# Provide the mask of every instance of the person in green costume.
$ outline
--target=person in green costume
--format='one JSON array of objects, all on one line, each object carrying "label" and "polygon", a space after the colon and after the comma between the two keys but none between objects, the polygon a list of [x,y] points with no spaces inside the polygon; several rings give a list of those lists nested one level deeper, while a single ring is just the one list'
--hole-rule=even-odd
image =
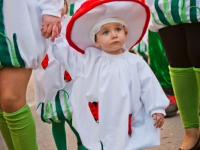
[{"label": "person in green costume", "polygon": [[[31,75],[32,70],[37,68],[41,64],[45,49],[45,38],[51,37],[52,40],[59,35],[53,29],[57,28],[60,32],[61,24],[60,13],[62,0],[26,0],[22,1],[10,0],[1,0],[0,3],[0,129],[6,144],[9,150],[37,150],[38,148],[36,137],[36,128],[33,116],[29,107],[26,102],[26,93],[27,85]],[[44,37],[41,34],[40,28],[42,25],[45,29],[42,33]]]},{"label": "person in green costume", "polygon": [[169,1],[161,0],[154,0],[154,3],[151,8],[152,21],[149,27],[151,31],[158,32],[161,38],[166,54],[169,64],[170,75],[177,102],[185,133],[184,140],[181,146],[180,145],[180,150],[200,150],[199,117],[199,103],[200,81],[200,41],[199,43],[200,37],[200,13],[199,15],[200,5],[199,0],[186,0],[182,1],[168,0]]},{"label": "person in green costume", "polygon": [[141,56],[148,64],[148,54],[149,56],[148,51],[148,45],[149,44],[145,43],[144,39],[139,42],[141,43],[139,43],[130,50],[134,52],[132,53],[134,53]]},{"label": "person in green costume", "polygon": [[171,117],[176,115],[178,110],[178,109],[175,96],[174,97],[174,93],[171,81],[169,71],[169,67],[168,69],[169,64],[167,59],[166,54],[163,47],[159,34],[157,32],[153,32],[149,30],[148,33],[149,41],[148,39],[149,49],[149,54],[150,62],[149,64],[154,73],[163,89],[170,101],[170,103],[168,107],[166,109],[166,117]]}]

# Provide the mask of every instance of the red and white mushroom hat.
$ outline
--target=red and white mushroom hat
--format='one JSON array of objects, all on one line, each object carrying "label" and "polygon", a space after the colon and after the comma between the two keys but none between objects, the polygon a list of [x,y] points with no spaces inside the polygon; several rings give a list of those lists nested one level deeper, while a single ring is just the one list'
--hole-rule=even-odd
[{"label": "red and white mushroom hat", "polygon": [[66,37],[70,46],[71,46],[79,52],[83,53],[87,47],[95,47],[94,39],[92,39],[98,31],[102,25],[111,22],[118,22],[123,24],[127,28],[128,32],[125,43],[126,48],[129,49],[138,43],[143,37],[148,27],[150,16],[150,11],[148,6],[137,0],[86,0],[80,7],[72,17],[67,27],[66,33]]}]

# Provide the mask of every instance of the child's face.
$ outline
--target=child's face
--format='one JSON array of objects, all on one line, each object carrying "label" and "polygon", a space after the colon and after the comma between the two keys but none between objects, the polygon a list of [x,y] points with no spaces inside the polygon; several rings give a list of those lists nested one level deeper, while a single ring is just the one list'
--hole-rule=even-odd
[{"label": "child's face", "polygon": [[101,49],[107,53],[112,54],[118,54],[123,53],[122,49],[121,49],[125,42],[126,31],[125,30],[123,26],[119,23],[110,23],[103,25],[100,30],[96,35],[96,39],[95,44],[96,46],[101,48]]}]

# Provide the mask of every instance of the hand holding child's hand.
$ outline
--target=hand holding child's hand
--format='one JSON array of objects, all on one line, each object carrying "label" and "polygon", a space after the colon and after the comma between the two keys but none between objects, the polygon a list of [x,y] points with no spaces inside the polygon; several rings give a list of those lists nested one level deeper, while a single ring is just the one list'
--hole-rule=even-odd
[{"label": "hand holding child's hand", "polygon": [[44,36],[46,38],[50,38],[51,41],[54,41],[55,38],[58,37],[58,36],[60,33],[62,27],[61,26],[61,19],[58,17],[53,16],[45,14],[42,16],[42,20],[43,24],[42,22],[41,32],[42,36]]},{"label": "hand holding child's hand", "polygon": [[157,128],[161,128],[164,123],[164,115],[159,113],[154,113],[156,114],[152,114],[154,115],[152,116],[155,121],[154,126]]}]

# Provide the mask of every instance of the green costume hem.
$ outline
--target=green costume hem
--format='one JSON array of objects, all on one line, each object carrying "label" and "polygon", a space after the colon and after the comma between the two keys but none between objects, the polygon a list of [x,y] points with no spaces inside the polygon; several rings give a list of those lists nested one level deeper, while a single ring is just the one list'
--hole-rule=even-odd
[{"label": "green costume hem", "polygon": [[194,72],[194,71],[193,67],[185,68],[173,68],[169,66],[169,69],[172,71],[178,72],[183,71],[184,72],[185,71],[190,72]]},{"label": "green costume hem", "polygon": [[196,72],[200,73],[200,68],[193,68],[195,72]]}]

